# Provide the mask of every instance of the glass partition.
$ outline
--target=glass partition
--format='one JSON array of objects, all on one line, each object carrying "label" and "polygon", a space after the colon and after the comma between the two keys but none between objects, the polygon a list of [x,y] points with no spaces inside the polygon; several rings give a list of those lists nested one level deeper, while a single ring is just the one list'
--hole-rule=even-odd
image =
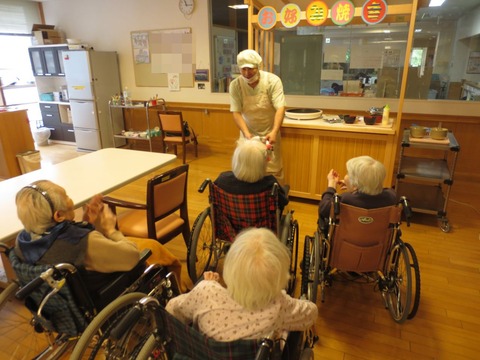
[{"label": "glass partition", "polygon": [[[421,7],[417,12],[411,54],[406,53],[409,26],[407,22],[408,16],[399,16],[397,21],[368,25],[358,22],[345,26],[301,26],[290,29],[280,27],[274,28],[274,71],[282,78],[286,95],[339,96],[351,96],[385,98],[399,98],[405,58],[409,57],[405,98],[412,99],[469,100],[480,101],[480,5],[478,1],[448,2],[440,8]],[[212,10],[212,42],[216,57],[212,64],[212,73],[223,79],[215,82],[212,88],[214,92],[228,92],[228,83],[239,74],[235,64],[237,53],[246,47],[244,22],[236,21],[234,27],[225,24],[215,25],[217,10]],[[244,18],[247,10],[230,10],[230,19]],[[232,56],[219,56],[219,48],[226,49],[228,55],[232,48]],[[212,0],[212,6],[219,7],[224,0]],[[227,60],[232,62],[226,66],[219,63]],[[226,39],[222,33],[229,32]]]}]

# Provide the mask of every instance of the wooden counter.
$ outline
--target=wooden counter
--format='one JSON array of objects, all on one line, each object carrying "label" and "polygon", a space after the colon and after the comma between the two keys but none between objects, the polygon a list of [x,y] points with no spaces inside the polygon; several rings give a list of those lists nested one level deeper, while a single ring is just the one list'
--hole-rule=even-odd
[{"label": "wooden counter", "polygon": [[339,123],[331,124],[322,119],[316,120],[293,120],[285,118],[282,129],[282,149],[285,179],[285,183],[290,185],[290,195],[310,199],[319,199],[327,186],[327,173],[333,168],[339,171],[342,177],[346,172],[346,161],[351,158],[362,155],[369,155],[385,164],[387,172],[387,177],[385,181],[385,186],[389,186],[392,182],[392,178],[394,170],[394,165],[391,160],[396,149],[395,130],[390,126],[355,124],[351,125]]},{"label": "wooden counter", "polygon": [[22,174],[16,155],[29,150],[35,150],[34,142],[32,136],[26,110],[16,110],[14,111],[4,111],[0,112],[0,178],[9,178],[20,175]]}]

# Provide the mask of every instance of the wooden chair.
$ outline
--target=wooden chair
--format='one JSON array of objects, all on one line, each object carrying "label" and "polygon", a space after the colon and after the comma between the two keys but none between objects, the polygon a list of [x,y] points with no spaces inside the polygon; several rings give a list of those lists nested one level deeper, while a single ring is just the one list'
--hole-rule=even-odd
[{"label": "wooden chair", "polygon": [[190,230],[187,203],[187,196],[188,164],[185,164],[156,176],[147,182],[146,204],[142,204],[125,201],[106,196],[102,199],[116,214],[116,208],[121,207],[130,209],[117,213],[117,225],[119,230],[126,236],[155,239],[164,244],[172,239],[181,233],[188,248],[190,234]]},{"label": "wooden chair", "polygon": [[196,135],[193,128],[189,127],[190,135],[185,132],[184,124],[182,112],[174,111],[158,111],[159,120],[162,136],[163,146],[166,152],[168,152],[168,145],[173,145],[175,155],[177,155],[177,146],[182,144],[183,150],[183,162],[185,165],[186,159],[186,144],[194,144],[195,157],[198,157],[198,143]]}]

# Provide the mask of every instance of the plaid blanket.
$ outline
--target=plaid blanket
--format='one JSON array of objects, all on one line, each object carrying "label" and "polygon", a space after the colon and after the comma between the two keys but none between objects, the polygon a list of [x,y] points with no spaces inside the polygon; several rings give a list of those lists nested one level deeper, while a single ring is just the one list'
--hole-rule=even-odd
[{"label": "plaid blanket", "polygon": [[242,360],[255,359],[256,354],[261,344],[261,340],[239,340],[232,342],[219,342],[205,336],[189,325],[184,324],[166,311],[163,307],[159,309],[163,323],[161,328],[165,331],[166,337],[170,339],[167,348],[169,359],[180,360]]},{"label": "plaid blanket", "polygon": [[[78,308],[73,298],[68,286],[64,286],[59,292],[50,298],[43,308],[41,318],[36,315],[38,307],[45,295],[49,292],[50,288],[47,284],[43,284],[26,298],[25,304],[32,313],[36,321],[41,324],[47,330],[71,336],[75,336],[81,333],[86,327],[87,323],[85,318]],[[15,254],[14,251],[9,251],[9,260],[22,287],[38,276],[52,266],[44,265],[32,265],[23,263]]]},{"label": "plaid blanket", "polygon": [[232,242],[237,234],[242,230],[251,227],[263,227],[268,228],[277,233],[277,216],[276,212],[277,206],[277,196],[272,196],[271,190],[256,194],[242,195],[228,193],[212,183],[210,189],[210,200],[213,205],[214,211],[214,222],[216,237],[220,239]]}]

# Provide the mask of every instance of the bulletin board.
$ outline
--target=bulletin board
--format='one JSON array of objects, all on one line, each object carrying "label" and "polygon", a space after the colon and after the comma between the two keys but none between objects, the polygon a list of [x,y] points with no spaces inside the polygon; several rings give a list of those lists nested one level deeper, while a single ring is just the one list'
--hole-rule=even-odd
[{"label": "bulletin board", "polygon": [[194,87],[194,81],[195,65],[193,62],[193,45],[191,28],[181,28],[177,29],[171,29],[140,31],[135,31],[131,32],[131,39],[136,87],[168,87],[172,90],[178,90],[182,87]]}]

